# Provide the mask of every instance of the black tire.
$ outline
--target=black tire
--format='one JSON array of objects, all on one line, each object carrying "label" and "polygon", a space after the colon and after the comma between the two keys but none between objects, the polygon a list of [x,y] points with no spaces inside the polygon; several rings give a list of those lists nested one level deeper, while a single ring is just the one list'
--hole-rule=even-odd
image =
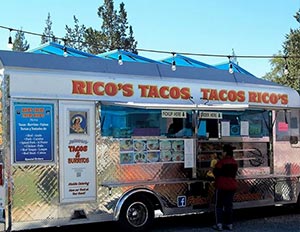
[{"label": "black tire", "polygon": [[154,208],[152,203],[145,197],[141,198],[136,198],[127,200],[124,204],[121,210],[119,221],[122,230],[129,231],[144,231],[148,229],[152,225],[154,218]]}]

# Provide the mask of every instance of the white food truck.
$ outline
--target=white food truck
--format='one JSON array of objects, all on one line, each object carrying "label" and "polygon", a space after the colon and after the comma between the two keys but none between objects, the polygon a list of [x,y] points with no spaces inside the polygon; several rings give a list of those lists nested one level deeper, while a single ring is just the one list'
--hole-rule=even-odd
[{"label": "white food truck", "polygon": [[220,153],[225,143],[232,143],[236,148],[234,155],[239,164],[238,179],[239,187],[234,199],[234,208],[290,204],[299,204],[300,151],[300,101],[299,94],[293,89],[249,75],[212,68],[177,67],[176,71],[172,71],[170,65],[159,63],[125,62],[120,66],[117,61],[96,57],[92,58],[68,57],[22,52],[0,51],[2,107],[2,140],[0,160],[0,213],[3,230],[10,231],[108,221],[117,221],[128,230],[142,230],[150,226],[155,217],[201,213],[213,211],[210,189],[210,181],[206,177],[212,154]]}]

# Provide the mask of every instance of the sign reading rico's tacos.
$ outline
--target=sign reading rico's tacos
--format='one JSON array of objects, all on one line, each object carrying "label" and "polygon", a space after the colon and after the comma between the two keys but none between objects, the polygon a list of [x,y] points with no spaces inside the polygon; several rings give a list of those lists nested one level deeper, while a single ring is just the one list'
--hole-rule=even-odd
[{"label": "sign reading rico's tacos", "polygon": [[207,84],[207,88],[202,85],[200,87],[195,83],[185,84],[185,86],[179,86],[183,83],[173,83],[169,85],[165,83],[163,85],[157,80],[158,85],[142,84],[134,82],[130,83],[119,82],[107,82],[76,80],[72,80],[72,95],[93,96],[100,96],[106,99],[113,97],[125,98],[123,100],[144,102],[153,100],[162,102],[169,102],[175,100],[178,102],[184,103],[192,98],[194,99],[196,104],[201,104],[201,100],[205,99],[205,101],[223,103],[240,103],[249,104],[272,105],[287,105],[289,102],[289,97],[287,93],[279,92],[280,89],[275,90],[265,89],[261,86],[256,88],[242,87],[239,89],[231,89],[230,86],[222,86],[211,88],[212,85]]}]

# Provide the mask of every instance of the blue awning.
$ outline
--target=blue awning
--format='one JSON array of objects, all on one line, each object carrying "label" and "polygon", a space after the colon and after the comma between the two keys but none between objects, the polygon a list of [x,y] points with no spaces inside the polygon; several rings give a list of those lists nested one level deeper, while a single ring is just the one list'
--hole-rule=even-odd
[{"label": "blue awning", "polygon": [[39,54],[48,54],[64,56],[65,51],[67,54],[67,56],[84,57],[96,57],[98,56],[89,53],[83,52],[79,50],[66,46],[56,43],[52,42],[48,42],[34,49],[28,50],[27,52]]},{"label": "blue awning", "polygon": [[224,70],[229,70],[229,64],[231,63],[232,65],[233,71],[236,72],[249,75],[254,76],[254,75],[249,72],[241,67],[237,64],[233,62],[225,62],[226,63],[222,63],[215,65],[214,66],[219,69]]},{"label": "blue awning", "polygon": [[114,60],[118,60],[120,55],[121,55],[122,61],[134,62],[151,63],[161,63],[161,62],[144,57],[131,52],[125,51],[120,49],[116,49],[111,51],[99,54],[98,53],[98,57],[110,59]]},{"label": "blue awning", "polygon": [[[147,63],[162,64],[171,65],[174,60],[177,66],[187,67],[204,68],[217,69],[224,70],[228,70],[230,64],[227,62],[215,65],[210,65],[206,63],[202,62],[180,54],[166,58],[162,60],[155,60],[144,57],[137,54],[120,49],[117,49],[99,54],[95,55],[88,53],[66,46],[53,42],[48,42],[34,49],[28,50],[27,52],[39,54],[50,54],[64,56],[66,51],[67,56],[82,57],[91,57],[108,59],[113,60],[119,60],[120,55],[123,62],[134,62]],[[237,63],[231,62],[233,66],[233,72],[238,73],[255,76],[249,72],[241,67]]]},{"label": "blue awning", "polygon": [[204,68],[215,68],[214,66],[201,62],[185,56],[178,54],[177,53],[174,57],[172,56],[165,59],[161,60],[161,62],[171,65],[174,60],[176,64],[176,66],[185,66],[189,67]]}]

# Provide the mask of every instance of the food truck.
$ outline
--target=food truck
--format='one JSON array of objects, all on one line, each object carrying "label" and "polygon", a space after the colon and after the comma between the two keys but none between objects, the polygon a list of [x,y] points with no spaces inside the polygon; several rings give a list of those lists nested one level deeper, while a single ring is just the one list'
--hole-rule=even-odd
[{"label": "food truck", "polygon": [[109,221],[116,221],[129,230],[142,230],[150,226],[156,217],[204,213],[213,210],[211,183],[206,177],[212,155],[221,153],[223,144],[230,143],[235,147],[234,156],[238,163],[238,189],[234,198],[234,208],[292,204],[299,205],[300,149],[300,98],[296,90],[251,75],[212,68],[200,68],[180,66],[173,72],[170,66],[162,63],[124,62],[120,66],[117,61],[98,57],[67,57],[26,52],[0,51],[2,114],[2,140],[0,162],[0,220],[5,231],[12,231]]}]

